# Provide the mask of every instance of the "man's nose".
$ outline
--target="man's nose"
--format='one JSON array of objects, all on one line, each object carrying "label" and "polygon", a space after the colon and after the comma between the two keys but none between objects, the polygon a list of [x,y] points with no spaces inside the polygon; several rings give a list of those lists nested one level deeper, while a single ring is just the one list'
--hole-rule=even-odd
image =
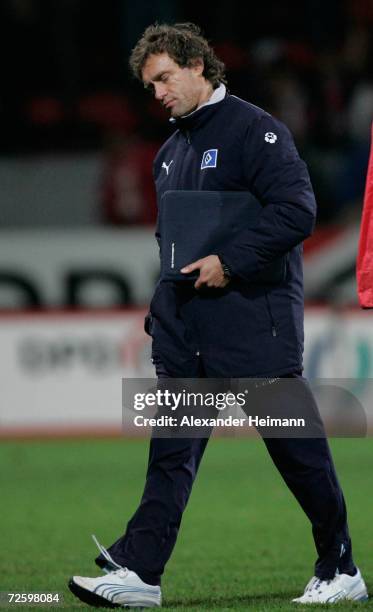
[{"label": "man's nose", "polygon": [[161,101],[165,97],[167,92],[166,89],[165,85],[162,83],[155,83],[154,88],[155,86],[155,97],[156,99]]}]

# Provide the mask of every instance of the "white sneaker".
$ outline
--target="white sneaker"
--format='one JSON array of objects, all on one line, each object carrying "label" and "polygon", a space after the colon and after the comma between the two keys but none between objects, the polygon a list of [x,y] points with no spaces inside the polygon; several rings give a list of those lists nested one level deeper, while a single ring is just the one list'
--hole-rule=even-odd
[{"label": "white sneaker", "polygon": [[75,576],[69,581],[69,587],[73,594],[86,603],[92,606],[113,608],[118,607],[130,608],[151,607],[157,607],[161,606],[161,590],[159,586],[155,586],[144,583],[136,573],[125,568],[120,568],[105,575],[95,578]]},{"label": "white sneaker", "polygon": [[327,580],[322,580],[314,576],[309,582],[306,587],[303,595],[291,601],[303,604],[326,603],[334,603],[341,600],[366,601],[368,598],[367,588],[358,568],[357,573],[353,576],[346,574],[337,574],[333,579]]}]

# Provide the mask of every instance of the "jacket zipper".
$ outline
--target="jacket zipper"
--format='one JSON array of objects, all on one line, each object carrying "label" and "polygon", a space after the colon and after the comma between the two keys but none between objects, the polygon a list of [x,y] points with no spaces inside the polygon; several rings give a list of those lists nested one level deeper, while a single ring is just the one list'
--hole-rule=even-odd
[{"label": "jacket zipper", "polygon": [[[181,132],[180,130],[180,133],[182,136],[184,140],[183,152],[183,156],[184,158],[190,145],[191,144],[190,133],[189,131]],[[173,188],[177,188],[176,185],[180,185],[180,178],[182,173],[182,169],[183,167],[182,163],[178,163],[179,168],[178,171],[175,177],[173,182],[175,186],[175,187]]]},{"label": "jacket zipper", "polygon": [[273,317],[269,299],[267,292],[265,292],[265,297],[268,311],[270,319],[271,325],[271,332],[273,337],[277,337],[277,332],[275,324]]}]

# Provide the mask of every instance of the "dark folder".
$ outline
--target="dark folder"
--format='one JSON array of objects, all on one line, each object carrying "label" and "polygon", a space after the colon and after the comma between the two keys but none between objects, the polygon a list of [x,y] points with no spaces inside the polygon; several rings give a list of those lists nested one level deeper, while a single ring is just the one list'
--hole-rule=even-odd
[{"label": "dark folder", "polygon": [[[234,243],[234,237],[246,228],[254,228],[262,211],[261,203],[249,192],[227,191],[191,191],[166,191],[161,198],[159,205],[159,226],[161,254],[161,280],[187,281],[198,277],[198,271],[188,275],[180,273],[180,269],[186,265],[206,256],[218,253],[228,245]],[[273,261],[262,271],[253,278],[253,282],[262,283],[279,283],[285,279],[286,269],[286,255]]]}]

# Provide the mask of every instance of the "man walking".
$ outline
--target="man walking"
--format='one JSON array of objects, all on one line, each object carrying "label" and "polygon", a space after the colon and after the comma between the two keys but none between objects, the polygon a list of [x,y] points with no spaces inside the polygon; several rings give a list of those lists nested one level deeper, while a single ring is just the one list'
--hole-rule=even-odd
[{"label": "man walking", "polygon": [[[256,228],[242,227],[233,241],[222,245],[218,252],[191,262],[181,270],[187,281],[159,281],[145,322],[153,340],[153,358],[158,378],[207,378],[284,377],[299,380],[309,401],[313,401],[306,382],[302,379],[303,323],[302,242],[313,230],[316,205],[306,166],[300,158],[287,128],[263,110],[227,93],[223,66],[197,27],[191,24],[149,26],[132,52],[130,64],[134,73],[169,112],[176,130],[159,151],[153,165],[158,202],[167,191],[251,192],[263,206]],[[128,524],[126,533],[107,550],[102,547],[96,563],[109,574],[96,578],[73,577],[69,585],[74,594],[91,605],[152,607],[161,605],[160,578],[175,544],[182,516],[207,442],[206,438],[158,439],[152,436],[145,489],[139,507]],[[266,438],[264,442],[277,468],[311,522],[318,557],[313,576],[302,595],[293,601],[301,603],[331,603],[343,599],[360,600],[368,598],[365,584],[353,561],[344,498],[338,482],[326,438]],[[275,283],[267,283],[259,277],[272,262],[281,257],[287,258],[284,278]],[[197,280],[189,281],[190,273],[198,274]],[[162,251],[162,234],[160,230],[158,238]]]}]

